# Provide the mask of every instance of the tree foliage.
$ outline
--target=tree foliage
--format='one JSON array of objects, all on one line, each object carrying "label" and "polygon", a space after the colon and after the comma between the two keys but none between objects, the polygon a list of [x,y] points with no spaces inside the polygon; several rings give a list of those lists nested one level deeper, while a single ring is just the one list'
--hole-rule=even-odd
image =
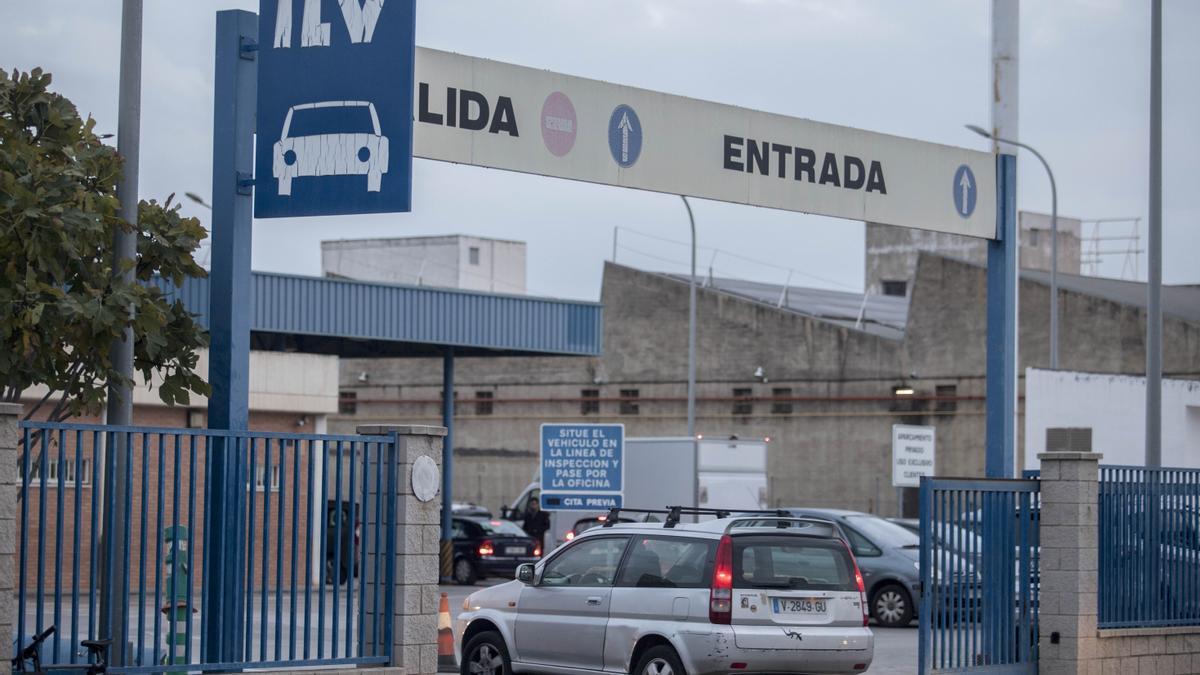
[{"label": "tree foliage", "polygon": [[114,268],[113,241],[118,228],[131,231],[135,228],[120,217],[117,190],[122,158],[96,134],[94,119],[82,119],[69,99],[48,90],[52,77],[38,69],[28,73],[0,74],[0,400],[16,401],[31,387],[44,384],[49,390],[30,414],[50,402],[49,420],[59,420],[79,413],[96,413],[104,406],[107,382],[124,380],[110,362],[110,344],[131,324],[135,340],[134,366],[148,383],[157,374],[159,396],[166,404],[187,403],[190,393],[209,394],[209,386],[196,371],[198,349],[207,345],[207,335],[179,300],[172,300],[148,282],[157,275],[178,285],[187,278],[207,275],[192,257],[207,233],[196,219],[182,216],[171,195],[163,202],[140,201],[135,282],[126,282]]}]

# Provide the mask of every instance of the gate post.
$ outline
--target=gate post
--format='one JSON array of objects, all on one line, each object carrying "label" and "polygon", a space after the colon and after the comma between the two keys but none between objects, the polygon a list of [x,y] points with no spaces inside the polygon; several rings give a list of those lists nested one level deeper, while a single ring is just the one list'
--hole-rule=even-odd
[{"label": "gate post", "polygon": [[1065,673],[1088,672],[1088,662],[1098,657],[1097,617],[1098,529],[1098,464],[1103,455],[1092,452],[1060,452],[1040,452],[1041,474],[1039,629],[1039,670],[1044,673]]},{"label": "gate post", "polygon": [[[389,534],[395,547],[391,563],[391,590],[382,594],[385,607],[373,607],[375,584],[388,581],[374,578],[372,559],[379,552],[371,537],[367,537],[367,592],[363,595],[367,617],[385,616],[385,647],[390,646],[390,659],[388,665],[402,667],[408,675],[432,675],[438,671],[437,616],[440,602],[439,587],[439,554],[441,503],[435,498],[440,486],[440,476],[426,475],[417,461],[427,469],[431,460],[440,469],[446,427],[414,425],[371,425],[357,427],[357,434],[368,436],[391,436],[392,442],[384,445],[383,462],[368,463],[368,475],[364,476],[364,485],[374,485],[371,469],[388,471],[382,484],[392,487],[388,498],[394,499],[392,512],[394,528]],[[374,512],[367,508],[364,520],[364,531],[374,531]],[[433,493],[421,490],[429,488],[432,477]]]},{"label": "gate post", "polygon": [[[20,404],[0,403],[0,636],[10,637],[15,633],[16,613],[16,545],[18,526],[16,518],[18,481],[17,473],[18,461],[18,420],[23,409]],[[11,666],[9,657],[0,658],[0,674],[9,674]]]}]

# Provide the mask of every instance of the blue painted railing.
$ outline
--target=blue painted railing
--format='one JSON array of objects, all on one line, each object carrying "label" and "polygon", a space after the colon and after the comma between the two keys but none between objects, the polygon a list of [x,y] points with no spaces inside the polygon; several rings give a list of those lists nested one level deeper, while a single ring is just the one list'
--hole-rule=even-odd
[{"label": "blue painted railing", "polygon": [[[131,673],[178,671],[183,663],[203,670],[384,664],[391,656],[396,509],[395,438],[22,422],[19,468],[17,640],[23,644],[48,625],[58,628],[42,649],[43,663],[84,663],[89,658],[79,647],[80,640],[108,638],[101,626],[126,624],[126,645],[114,645],[110,653],[111,672]],[[213,564],[199,550],[210,528],[219,527],[234,539],[245,586],[240,598],[224,603],[220,620],[233,622],[244,641],[238,648],[239,659],[226,663],[207,663],[200,629],[206,565]],[[237,522],[210,523],[205,515],[213,498],[204,480],[210,454],[223,447],[233,448],[246,494]],[[125,475],[104,472],[104,462],[116,460],[120,452]],[[124,559],[126,574],[114,578],[105,561]]]},{"label": "blue painted railing", "polygon": [[1116,628],[1200,625],[1200,470],[1101,465],[1099,489],[1099,536],[1098,625],[1102,628]]}]

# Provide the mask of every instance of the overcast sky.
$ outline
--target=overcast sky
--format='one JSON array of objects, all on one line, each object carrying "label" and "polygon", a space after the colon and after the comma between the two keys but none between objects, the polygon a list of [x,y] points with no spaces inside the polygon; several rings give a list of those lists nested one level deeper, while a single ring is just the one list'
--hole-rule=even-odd
[{"label": "overcast sky", "polygon": [[[989,3],[985,0],[530,0],[514,1],[419,0],[417,20],[418,45],[790,115],[978,149],[989,147],[961,125],[989,123]],[[612,256],[613,226],[621,226],[619,261],[650,269],[687,271],[688,247],[661,239],[687,241],[687,214],[677,197],[415,159],[412,214],[255,221],[254,269],[319,275],[321,239],[463,233],[528,241],[528,287],[533,294],[590,299],[598,297],[602,261]],[[1084,218],[1143,217],[1147,214],[1149,62],[1149,2],[1145,0],[1027,0],[1022,4],[1020,54],[1020,129],[1022,140],[1040,149],[1056,171],[1061,214]],[[146,0],[140,195],[161,198],[172,192],[211,193],[214,10],[228,8],[256,9],[257,1]],[[850,290],[863,289],[863,228],[862,223],[706,201],[694,201],[704,270],[715,256],[716,274],[782,283],[793,268],[792,283]],[[54,88],[97,119],[100,130],[116,133],[121,2],[117,0],[4,0],[0,5],[0,66],[25,70],[38,66],[54,74]],[[1164,0],[1164,282],[1200,284],[1200,192],[1193,185],[1200,171],[1200,1]],[[1025,155],[1020,162],[1018,208],[1049,212],[1049,182],[1034,158]],[[207,224],[208,212],[188,202],[184,209]],[[1104,270],[1119,277],[1119,259]]]}]

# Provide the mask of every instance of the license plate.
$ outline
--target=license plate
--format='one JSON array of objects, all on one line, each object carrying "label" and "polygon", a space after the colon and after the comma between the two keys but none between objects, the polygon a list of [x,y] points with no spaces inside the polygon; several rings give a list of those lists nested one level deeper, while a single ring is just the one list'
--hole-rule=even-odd
[{"label": "license plate", "polygon": [[772,598],[774,613],[791,614],[823,614],[827,612],[827,600],[815,598]]},{"label": "license plate", "polygon": [[526,548],[521,546],[509,546],[504,549],[505,554],[511,556],[518,556],[525,555],[526,551]]}]

